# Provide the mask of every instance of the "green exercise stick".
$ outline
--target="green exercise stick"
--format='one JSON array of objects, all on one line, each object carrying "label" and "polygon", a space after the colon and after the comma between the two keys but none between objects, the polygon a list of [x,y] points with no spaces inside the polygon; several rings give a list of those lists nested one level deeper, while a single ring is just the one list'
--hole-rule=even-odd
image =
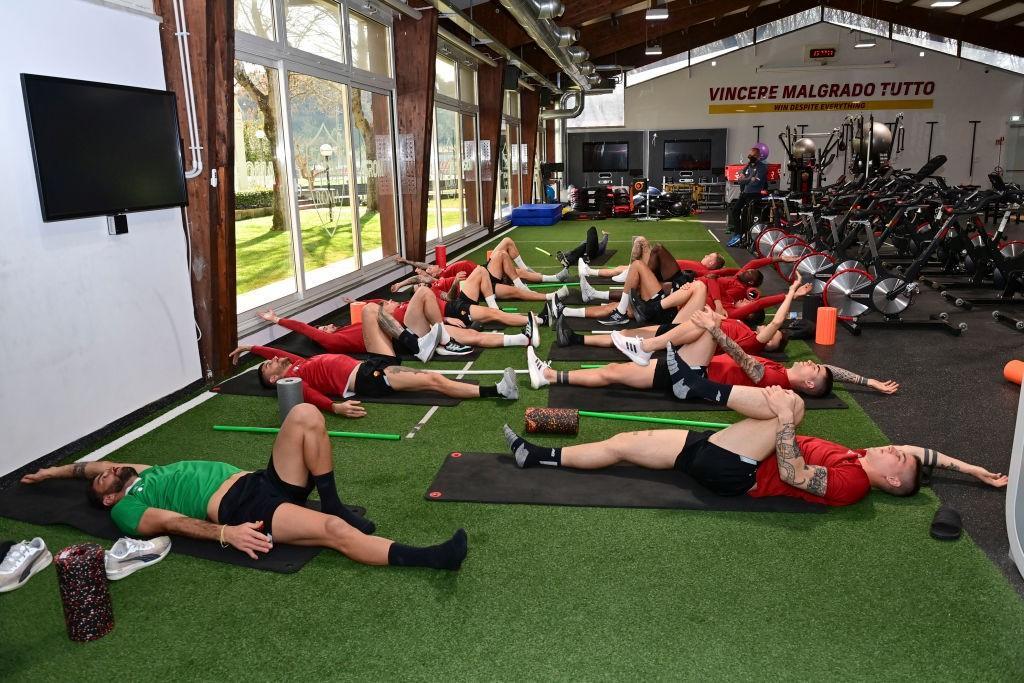
[{"label": "green exercise stick", "polygon": [[[327,431],[328,436],[335,437],[342,437],[384,440],[399,440],[402,438],[397,434],[348,432],[342,431]],[[214,425],[213,429],[217,431],[243,432],[254,433],[278,433],[280,428],[251,427],[241,426]]]},{"label": "green exercise stick", "polygon": [[548,256],[551,256],[550,252],[535,246],[534,248],[538,251]]},{"label": "green exercise stick", "polygon": [[594,369],[604,367],[608,364],[603,363],[599,363],[593,364],[581,364],[580,367],[582,369]]},{"label": "green exercise stick", "polygon": [[502,312],[517,312],[520,310],[516,307],[501,307]]},{"label": "green exercise stick", "polygon": [[668,418],[649,417],[636,415],[630,415],[610,413],[586,411],[580,410],[579,415],[585,417],[589,417],[662,424],[667,424],[696,427],[701,427],[711,429],[723,429],[729,427],[730,423],[702,422],[698,421]]}]

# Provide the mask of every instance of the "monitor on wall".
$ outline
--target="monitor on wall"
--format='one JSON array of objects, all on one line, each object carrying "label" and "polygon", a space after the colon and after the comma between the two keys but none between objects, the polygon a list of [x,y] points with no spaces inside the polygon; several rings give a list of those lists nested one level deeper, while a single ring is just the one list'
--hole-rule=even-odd
[{"label": "monitor on wall", "polygon": [[625,142],[583,142],[582,147],[582,168],[585,173],[598,172],[627,172],[629,168],[629,144]]},{"label": "monitor on wall", "polygon": [[183,155],[175,96],[171,92],[118,85],[27,74],[21,77],[43,220],[50,221],[187,205]]},{"label": "monitor on wall", "polygon": [[664,170],[685,171],[711,170],[711,141],[704,139],[689,139],[687,140],[669,140],[664,143],[663,166]]}]

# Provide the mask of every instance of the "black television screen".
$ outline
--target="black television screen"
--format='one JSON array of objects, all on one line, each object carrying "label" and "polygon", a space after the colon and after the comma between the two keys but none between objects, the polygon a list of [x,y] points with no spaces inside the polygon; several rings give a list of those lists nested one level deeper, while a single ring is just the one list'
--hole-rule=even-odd
[{"label": "black television screen", "polygon": [[699,170],[711,170],[711,140],[669,140],[664,143],[663,169],[668,170],[684,171]]},{"label": "black television screen", "polygon": [[47,221],[187,205],[183,156],[174,93],[164,91],[28,74],[21,74],[22,83],[43,217]]},{"label": "black television screen", "polygon": [[625,172],[629,170],[629,146],[627,142],[584,142],[582,148],[583,161],[582,159],[583,172],[605,172],[618,171]]}]

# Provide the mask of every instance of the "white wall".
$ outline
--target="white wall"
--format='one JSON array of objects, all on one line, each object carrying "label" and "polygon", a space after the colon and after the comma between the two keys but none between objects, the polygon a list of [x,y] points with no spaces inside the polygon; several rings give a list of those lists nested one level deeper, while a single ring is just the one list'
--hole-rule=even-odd
[{"label": "white wall", "polygon": [[0,25],[7,27],[0,49],[0,185],[0,204],[3,208],[0,249],[0,339],[6,353],[0,397],[0,475],[13,470],[185,386],[201,377],[180,210],[172,209],[129,214],[129,234],[109,237],[104,217],[46,223],[42,222],[19,75],[24,72],[165,89],[157,18],[82,0],[20,0],[0,2]]},{"label": "white wall", "polygon": [[[777,136],[786,125],[809,124],[807,132],[826,132],[839,125],[847,112],[708,114],[710,88],[719,86],[900,81],[935,81],[934,109],[905,110],[906,152],[893,161],[897,167],[918,167],[925,162],[929,131],[924,121],[937,121],[932,154],[944,154],[950,159],[940,172],[954,182],[968,182],[972,119],[979,119],[973,181],[987,185],[986,175],[997,163],[996,139],[1007,134],[1009,117],[1024,110],[1024,77],[992,69],[986,74],[986,66],[927,50],[924,57],[918,57],[922,48],[879,38],[877,48],[853,50],[854,36],[847,29],[825,24],[818,24],[718,58],[716,67],[707,62],[626,88],[626,129],[728,128],[730,163],[738,163],[755,140],[753,125],[764,124],[760,138],[773,149],[770,161],[786,163]],[[767,71],[759,67],[804,66],[804,51],[809,46],[839,46],[838,58],[830,63],[850,68],[832,69],[813,68]],[[899,110],[871,111],[877,120],[892,121]],[[877,65],[889,60],[894,69],[855,65]],[[837,164],[829,174],[833,179],[841,173]],[[871,99],[882,99],[877,92]],[[831,99],[814,97],[814,101]]]}]

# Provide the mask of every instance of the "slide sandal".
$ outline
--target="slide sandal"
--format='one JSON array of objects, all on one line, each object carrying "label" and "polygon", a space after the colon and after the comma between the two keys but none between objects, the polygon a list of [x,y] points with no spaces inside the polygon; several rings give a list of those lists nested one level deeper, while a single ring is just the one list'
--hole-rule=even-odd
[{"label": "slide sandal", "polygon": [[962,521],[960,513],[953,508],[942,506],[936,513],[930,528],[930,534],[933,539],[944,541],[954,541],[960,539],[962,532]]}]

